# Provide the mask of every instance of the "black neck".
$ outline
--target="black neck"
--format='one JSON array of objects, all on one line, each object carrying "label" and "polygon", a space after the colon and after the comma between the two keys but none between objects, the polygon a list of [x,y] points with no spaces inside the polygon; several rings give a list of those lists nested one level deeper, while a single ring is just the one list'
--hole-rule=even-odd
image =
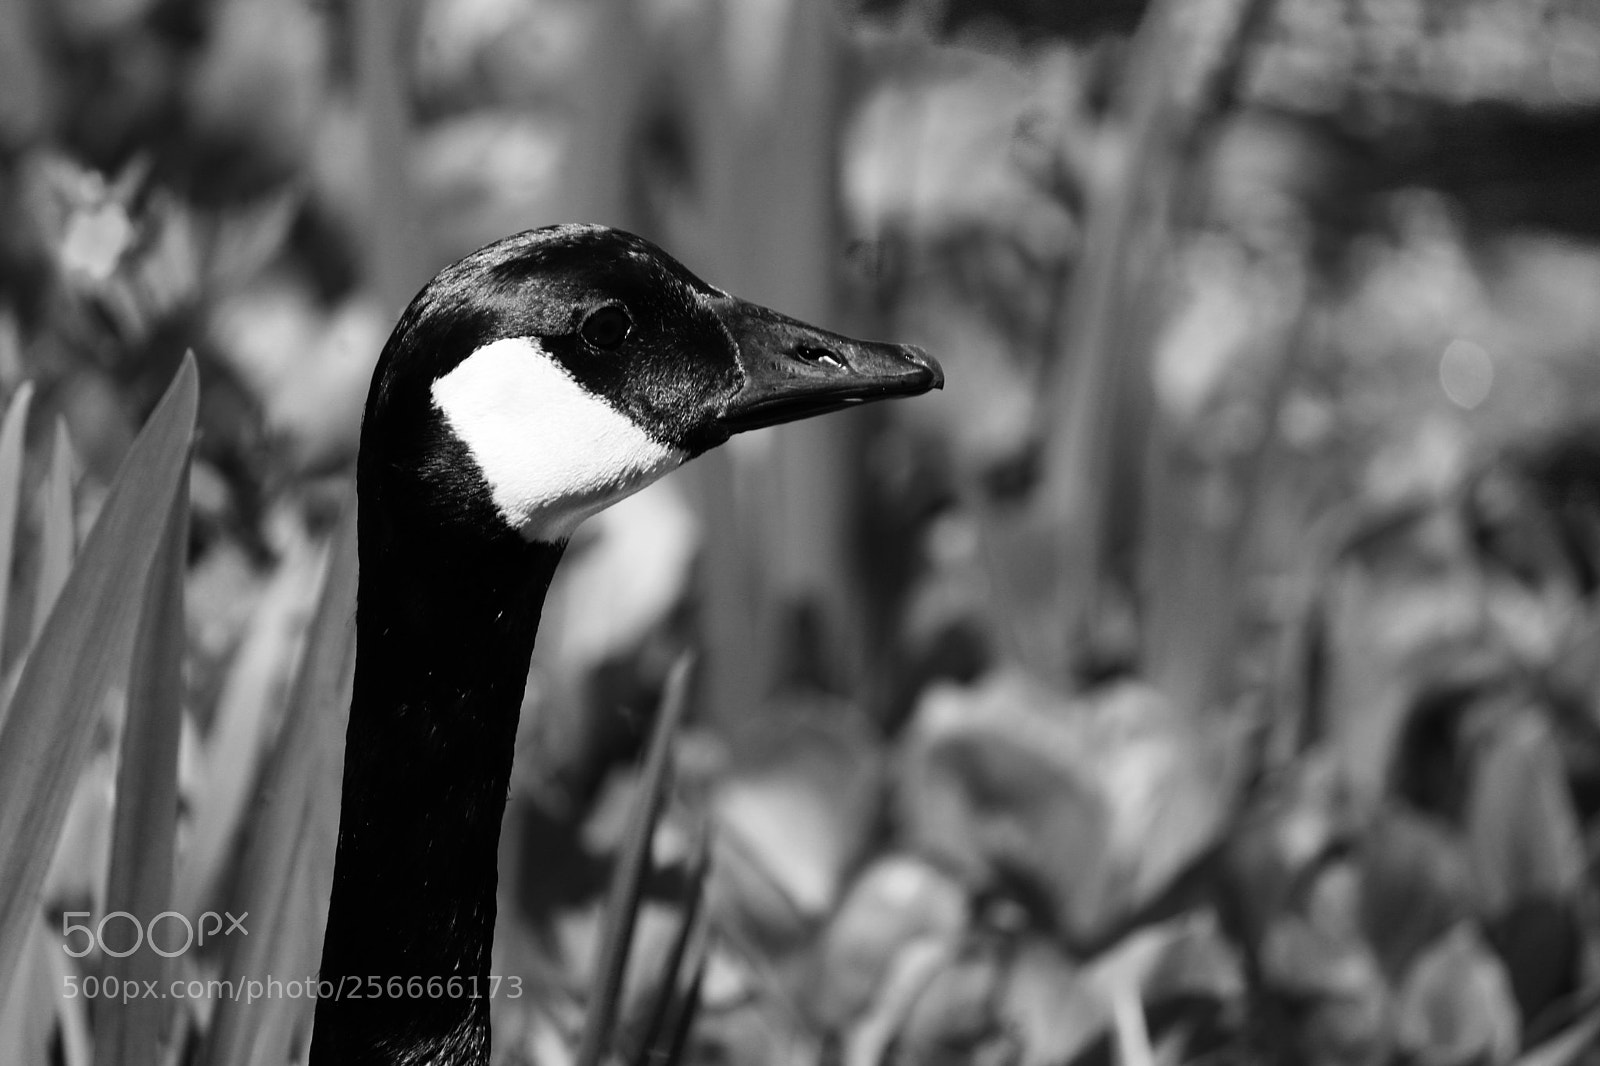
[{"label": "black neck", "polygon": [[[489,1050],[489,966],[496,905],[496,854],[526,676],[545,593],[561,553],[560,546],[525,543],[507,530],[490,538],[454,531],[401,534],[393,516],[361,514],[356,676],[347,740],[338,852],[320,977],[335,993],[318,1004],[311,1064],[487,1063]],[[422,985],[391,994],[389,978]],[[445,993],[435,998],[426,986],[433,977]]]}]

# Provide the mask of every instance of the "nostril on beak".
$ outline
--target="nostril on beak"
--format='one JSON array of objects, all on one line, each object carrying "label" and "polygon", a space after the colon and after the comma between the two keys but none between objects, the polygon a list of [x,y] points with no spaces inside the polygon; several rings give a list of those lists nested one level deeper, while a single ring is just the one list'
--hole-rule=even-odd
[{"label": "nostril on beak", "polygon": [[829,349],[814,345],[799,345],[793,350],[793,355],[802,362],[831,369],[845,369],[846,365],[843,359]]}]

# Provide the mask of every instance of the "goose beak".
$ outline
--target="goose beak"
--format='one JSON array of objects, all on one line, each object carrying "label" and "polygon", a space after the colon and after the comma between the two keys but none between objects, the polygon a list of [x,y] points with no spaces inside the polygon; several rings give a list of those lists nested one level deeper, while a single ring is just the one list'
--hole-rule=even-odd
[{"label": "goose beak", "polygon": [[924,351],[914,346],[862,341],[832,333],[733,297],[719,297],[706,301],[737,343],[741,383],[718,420],[730,434],[793,421],[876,400],[919,395],[944,385],[943,369]]}]

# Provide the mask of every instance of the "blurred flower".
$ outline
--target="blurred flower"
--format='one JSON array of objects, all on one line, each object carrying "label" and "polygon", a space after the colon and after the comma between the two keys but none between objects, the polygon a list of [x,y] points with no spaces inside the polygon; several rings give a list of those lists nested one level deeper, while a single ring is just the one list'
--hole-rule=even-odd
[{"label": "blurred flower", "polygon": [[354,455],[365,394],[389,325],[378,308],[357,298],[332,308],[320,307],[303,287],[283,279],[265,279],[218,302],[211,325],[224,357],[251,389],[264,410],[267,427],[280,438],[286,454],[299,469],[315,468],[347,460]]},{"label": "blurred flower", "polygon": [[903,829],[911,843],[983,881],[1004,870],[1025,876],[1046,893],[1062,929],[1073,942],[1096,942],[1155,898],[1187,864],[1212,844],[1232,803],[1232,787],[1221,770],[1215,737],[1202,736],[1155,690],[1127,683],[1079,700],[1067,700],[1020,675],[1000,673],[968,689],[939,686],[927,693],[911,726],[898,798]]},{"label": "blurred flower", "polygon": [[96,206],[76,209],[69,218],[59,251],[59,258],[62,270],[69,275],[80,275],[91,283],[102,284],[108,281],[132,241],[133,226],[121,204],[103,203]]},{"label": "blurred flower", "polygon": [[1055,148],[1066,132],[1071,80],[1060,76],[1072,60],[1065,52],[1042,55],[1028,68],[967,52],[950,51],[927,56],[922,71],[903,78],[886,78],[860,106],[845,138],[844,200],[853,232],[876,236],[891,228],[903,228],[922,241],[932,241],[969,231],[1006,234],[1044,258],[1058,257],[1073,242],[1074,222],[1060,201],[1032,179],[1014,151],[1024,126],[1031,138]]},{"label": "blurred flower", "polygon": [[1417,961],[1399,992],[1397,1011],[1398,1042],[1420,1066],[1467,1066],[1472,1063],[1493,1066],[1512,1061],[1520,1045],[1520,1017],[1504,968],[1470,924],[1461,923],[1444,936]]},{"label": "blurred flower", "polygon": [[817,917],[833,909],[845,871],[870,837],[883,772],[877,747],[864,722],[849,706],[817,696],[787,696],[788,706],[765,712],[763,734],[738,741],[739,759],[718,787],[713,802],[722,835],[738,842],[738,849],[753,858],[802,916]]},{"label": "blurred flower", "polygon": [[966,898],[957,884],[924,862],[908,856],[891,854],[874,860],[855,880],[823,935],[815,982],[814,1009],[819,1019],[830,1028],[841,1028],[867,1009],[880,990],[897,955],[916,940],[931,937],[952,942],[966,923]]}]

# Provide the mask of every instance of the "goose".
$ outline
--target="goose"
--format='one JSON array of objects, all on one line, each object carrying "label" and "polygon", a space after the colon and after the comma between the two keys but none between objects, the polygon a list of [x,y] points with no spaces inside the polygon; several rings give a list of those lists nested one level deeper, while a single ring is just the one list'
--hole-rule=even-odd
[{"label": "goose", "polygon": [[[348,726],[338,840],[309,1061],[312,1066],[483,1066],[490,1060],[489,967],[496,902],[496,854],[525,682],[546,591],[568,540],[583,520],[736,434],[887,397],[918,395],[943,384],[942,369],[919,347],[851,340],[737,298],[704,282],[654,244],[618,229],[571,224],[531,230],[498,241],[445,268],[412,299],[380,354],[365,407],[357,464],[359,570],[354,688]],[[441,990],[438,996],[399,988],[414,977]]]}]

